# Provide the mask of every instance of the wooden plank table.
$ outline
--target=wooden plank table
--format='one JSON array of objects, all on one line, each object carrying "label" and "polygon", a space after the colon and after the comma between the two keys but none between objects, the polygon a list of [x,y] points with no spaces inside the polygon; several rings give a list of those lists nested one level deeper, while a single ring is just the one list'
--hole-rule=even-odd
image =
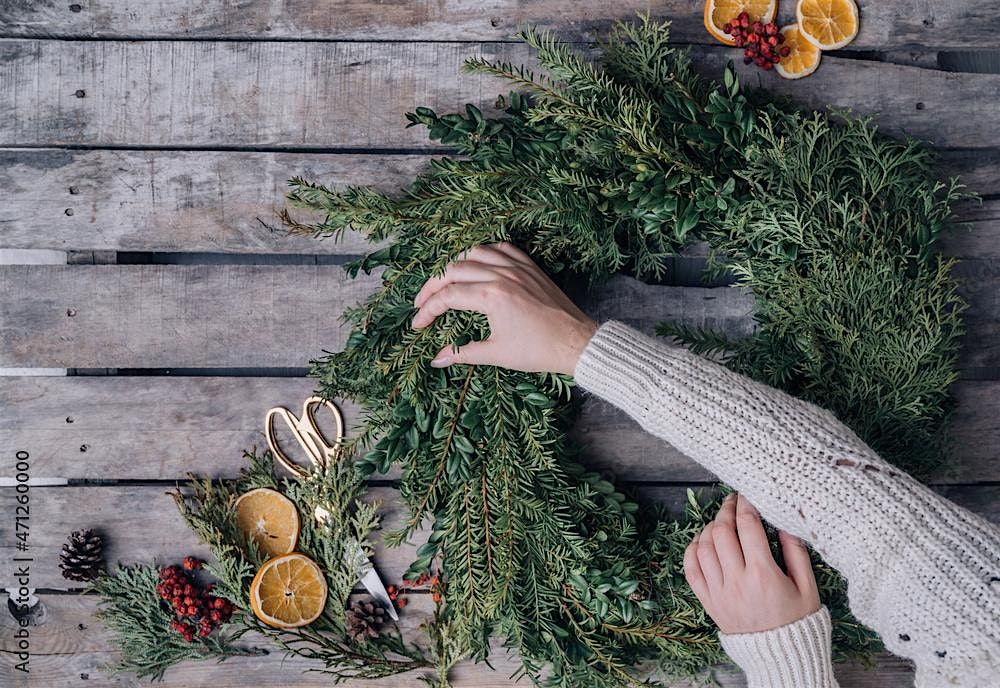
[{"label": "wooden plank table", "polygon": [[[366,248],[357,235],[323,243],[273,230],[288,176],[397,189],[442,151],[404,123],[403,114],[421,104],[447,110],[471,101],[487,107],[501,86],[491,79],[458,74],[461,61],[475,54],[531,63],[531,54],[509,36],[521,24],[551,28],[566,41],[587,42],[636,9],[674,18],[675,40],[689,44],[699,69],[715,77],[733,53],[714,44],[702,27],[700,1],[428,0],[387,4],[373,0],[313,2],[194,0],[0,1],[0,371],[0,439],[5,458],[0,469],[0,588],[12,587],[14,455],[21,450],[31,455],[33,586],[40,605],[31,637],[31,674],[14,671],[14,619],[0,612],[0,686],[133,685],[100,669],[115,653],[94,615],[95,601],[58,576],[58,552],[70,529],[96,525],[108,534],[110,560],[138,561],[204,552],[163,493],[192,471],[233,478],[241,466],[241,450],[263,443],[261,416],[271,405],[297,405],[315,386],[305,375],[307,360],[344,343],[339,311],[376,287],[374,279],[346,280],[338,264]],[[941,149],[943,173],[959,175],[984,201],[958,208],[966,227],[942,242],[946,253],[963,259],[958,269],[970,307],[954,423],[954,466],[934,479],[935,490],[1000,522],[1000,142],[1000,74],[947,70],[970,51],[1000,51],[1000,2],[907,3],[863,0],[861,31],[849,51],[826,55],[817,74],[796,83],[753,72],[753,81],[808,103],[876,114],[884,130],[927,138]],[[687,487],[709,485],[714,477],[678,451],[644,434],[618,410],[590,400],[575,431],[597,463],[645,495],[679,508]],[[646,330],[665,317],[746,333],[750,300],[733,289],[703,287],[677,270],[672,285],[648,287],[622,277],[586,304],[595,317],[621,317]],[[167,673],[164,686],[259,686],[328,685],[322,675],[302,673],[303,662],[272,657],[186,664]],[[912,686],[912,671],[904,660],[885,655],[872,671],[849,665],[837,668],[843,688]],[[517,661],[499,652],[490,668],[465,662],[454,674],[458,686],[506,686]],[[387,579],[399,579],[421,541],[419,533],[411,546],[377,553]],[[385,502],[389,523],[400,518],[391,479],[371,487]],[[426,596],[414,595],[403,622],[415,626],[431,607]],[[716,675],[725,686],[744,686],[740,673],[721,667]],[[412,677],[400,677],[378,685],[412,685]]]}]

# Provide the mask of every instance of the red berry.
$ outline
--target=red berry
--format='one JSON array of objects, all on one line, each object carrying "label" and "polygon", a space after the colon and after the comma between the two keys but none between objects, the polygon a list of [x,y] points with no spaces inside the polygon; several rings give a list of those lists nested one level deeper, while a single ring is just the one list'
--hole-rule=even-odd
[{"label": "red berry", "polygon": [[209,619],[213,622],[217,623],[221,621],[222,615],[219,610],[212,610],[209,614]]},{"label": "red berry", "polygon": [[197,607],[196,607],[192,605],[187,607],[187,613],[189,616],[193,616],[197,615],[198,611]]},{"label": "red berry", "polygon": [[775,56],[772,61],[773,64],[777,64],[780,63],[781,58],[779,56]]},{"label": "red berry", "polygon": [[776,36],[772,36],[767,39],[767,43],[772,46],[776,46],[778,43],[777,38]]},{"label": "red berry", "polygon": [[766,71],[767,71],[773,68],[773,64],[769,62],[765,62],[762,66],[762,68]]},{"label": "red berry", "polygon": [[786,46],[781,48],[780,52],[780,56],[785,57],[787,57],[790,53],[790,47]]},{"label": "red berry", "polygon": [[727,24],[722,27],[723,34],[724,33],[728,35],[731,34],[732,30],[731,26]]},{"label": "red berry", "polygon": [[738,47],[743,47],[745,43],[745,39],[741,36],[737,36],[734,40],[735,45]]},{"label": "red berry", "polygon": [[189,571],[198,570],[202,568],[203,564],[202,560],[192,556],[187,556],[183,561],[183,565],[184,569]]},{"label": "red berry", "polygon": [[404,609],[407,605],[408,601],[406,597],[399,597],[396,601],[396,605],[400,610]]}]

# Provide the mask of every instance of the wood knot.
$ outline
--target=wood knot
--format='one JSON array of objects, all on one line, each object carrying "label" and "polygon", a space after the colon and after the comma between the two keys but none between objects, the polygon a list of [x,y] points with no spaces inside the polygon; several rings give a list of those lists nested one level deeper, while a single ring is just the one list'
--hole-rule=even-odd
[{"label": "wood knot", "polygon": [[80,13],[82,10],[82,6],[79,4],[74,3],[69,5],[68,8],[71,12],[76,13]]},{"label": "wood knot", "polygon": [[74,92],[74,96],[78,98],[84,98],[86,95],[86,91],[83,89],[79,89]]}]

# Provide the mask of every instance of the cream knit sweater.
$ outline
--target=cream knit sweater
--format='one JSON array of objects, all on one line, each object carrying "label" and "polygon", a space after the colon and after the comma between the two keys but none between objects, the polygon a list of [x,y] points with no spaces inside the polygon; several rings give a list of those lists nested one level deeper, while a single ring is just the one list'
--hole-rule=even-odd
[{"label": "cream knit sweater", "polygon": [[[916,688],[1000,688],[1000,528],[946,500],[881,459],[828,411],[732,372],[722,366],[612,321],[602,326],[583,352],[575,371],[576,380],[585,389],[625,410],[651,433],[671,443],[746,496],[772,524],[804,539],[847,578],[850,607],[859,620],[878,632],[889,650],[916,662]],[[760,633],[720,637],[728,654],[746,671],[751,688],[829,688],[836,686],[830,666],[830,620],[825,608],[789,626]]]}]

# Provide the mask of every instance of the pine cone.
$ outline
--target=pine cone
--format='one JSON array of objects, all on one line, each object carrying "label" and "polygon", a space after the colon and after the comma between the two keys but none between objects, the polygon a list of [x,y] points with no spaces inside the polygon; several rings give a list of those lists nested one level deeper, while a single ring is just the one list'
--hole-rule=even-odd
[{"label": "pine cone", "polygon": [[63,577],[70,580],[84,582],[94,580],[104,568],[103,551],[103,542],[101,536],[92,529],[81,531],[74,531],[71,535],[69,541],[63,546],[60,558],[60,567]]},{"label": "pine cone", "polygon": [[347,625],[347,636],[356,642],[365,642],[370,639],[376,638],[379,634],[378,629],[385,621],[387,615],[385,609],[377,602],[370,598],[356,601],[345,613]]}]

